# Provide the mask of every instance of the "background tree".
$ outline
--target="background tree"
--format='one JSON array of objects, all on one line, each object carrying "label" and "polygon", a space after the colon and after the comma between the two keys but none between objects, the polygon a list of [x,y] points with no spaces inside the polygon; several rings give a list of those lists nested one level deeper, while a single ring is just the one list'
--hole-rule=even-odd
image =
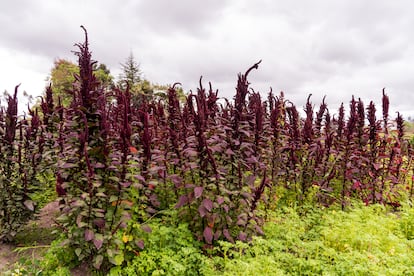
[{"label": "background tree", "polygon": [[[144,100],[148,102],[152,100],[165,100],[167,97],[167,91],[170,85],[165,85],[155,84],[146,79],[142,75],[142,71],[139,63],[136,61],[132,51],[123,64],[121,62],[121,67],[122,71],[119,77],[118,85],[123,89],[126,89],[127,85],[129,86],[129,90],[131,93],[132,99],[132,105],[138,107]],[[179,96],[180,100],[184,102],[185,96],[183,90],[181,88],[177,89]]]},{"label": "background tree", "polygon": [[97,63],[94,65],[95,75],[96,77],[99,81],[101,86],[102,86],[105,88],[112,88],[114,85],[114,78],[111,74],[109,69],[105,64],[101,63],[98,66]]},{"label": "background tree", "polygon": [[[55,62],[48,79],[51,83],[51,87],[53,92],[54,101],[57,102],[60,96],[62,103],[65,107],[69,106],[72,100],[73,96],[70,91],[72,91],[73,85],[75,81],[75,75],[79,75],[79,69],[78,65],[69,60],[63,59],[57,59]],[[109,88],[114,85],[113,81],[114,77],[111,75],[110,71],[106,65],[102,63],[101,64],[95,63],[93,68],[97,79],[100,83],[101,87],[105,88]]]},{"label": "background tree", "polygon": [[65,59],[56,59],[53,68],[52,67],[49,80],[50,82],[54,97],[54,101],[56,102],[60,96],[63,105],[68,107],[72,100],[72,96],[69,91],[71,91],[73,84],[75,80],[75,75],[79,73],[79,69],[77,65],[70,61]]},{"label": "background tree", "polygon": [[142,80],[142,72],[140,68],[140,64],[136,61],[132,51],[125,61],[125,63],[120,63],[122,71],[120,75],[118,84],[122,89],[126,89],[128,85],[131,96],[131,102],[133,106],[138,107],[145,101],[150,101],[153,97],[154,89],[152,84],[147,80]]},{"label": "background tree", "polygon": [[142,72],[140,68],[140,64],[136,61],[134,56],[132,52],[131,52],[124,63],[121,63],[121,66],[122,72],[119,77],[119,83],[124,89],[127,83],[131,89],[141,82]]}]

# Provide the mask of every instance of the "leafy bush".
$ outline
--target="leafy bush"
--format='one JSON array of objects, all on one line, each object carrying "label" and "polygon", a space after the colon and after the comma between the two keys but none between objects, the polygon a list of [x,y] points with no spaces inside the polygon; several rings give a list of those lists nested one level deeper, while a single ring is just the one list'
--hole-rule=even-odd
[{"label": "leafy bush", "polygon": [[43,142],[41,136],[40,122],[37,113],[31,112],[31,120],[18,120],[17,113],[18,102],[17,98],[18,86],[16,86],[14,96],[8,96],[7,109],[0,107],[0,215],[0,242],[4,241],[8,242],[12,241],[19,230],[28,220],[32,218],[36,210],[36,202],[33,201],[33,194],[39,187],[39,182],[37,178],[38,166],[41,159]]},{"label": "leafy bush", "polygon": [[[117,101],[111,106],[109,97],[99,85],[93,71],[93,62],[89,51],[87,34],[85,29],[85,43],[77,45],[80,51],[76,53],[79,58],[80,75],[76,76],[77,84],[73,91],[74,98],[70,107],[63,109],[63,119],[62,124],[59,128],[59,137],[56,146],[56,152],[58,156],[56,186],[63,202],[61,215],[58,219],[59,226],[63,231],[69,245],[73,249],[79,261],[84,261],[93,264],[94,268],[107,271],[111,266],[123,264],[123,255],[119,248],[122,243],[116,232],[126,227],[126,221],[131,218],[131,214],[126,211],[134,204],[141,205],[138,201],[131,202],[126,192],[135,181],[135,175],[130,174],[130,168],[131,128],[129,124],[127,92],[117,91]],[[138,185],[132,188],[139,190]]]},{"label": "leafy bush", "polygon": [[140,233],[141,240],[135,240],[136,235],[132,231],[130,238],[124,240],[127,249],[129,244],[138,242],[145,246],[140,251],[135,251],[133,257],[129,259],[125,267],[119,266],[111,269],[110,275],[195,275],[201,270],[205,257],[202,250],[202,244],[194,239],[193,235],[189,229],[187,224],[177,222],[177,215],[173,214],[175,219],[168,222],[156,219],[145,225],[153,230],[149,233],[141,230],[142,225],[136,225],[135,229],[142,233]]}]

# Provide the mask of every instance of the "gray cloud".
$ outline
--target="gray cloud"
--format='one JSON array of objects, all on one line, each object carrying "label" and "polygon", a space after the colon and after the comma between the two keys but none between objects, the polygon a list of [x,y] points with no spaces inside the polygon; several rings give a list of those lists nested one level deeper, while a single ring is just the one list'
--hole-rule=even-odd
[{"label": "gray cloud", "polygon": [[[116,75],[119,70],[119,63],[124,61],[131,50],[136,56],[147,78],[158,83],[182,82],[185,89],[196,89],[201,74],[206,86],[209,80],[220,90],[222,95],[231,98],[234,93],[238,72],[243,72],[260,59],[264,60],[258,70],[251,73],[250,80],[256,90],[266,93],[271,85],[275,93],[284,89],[286,96],[299,105],[303,105],[309,92],[316,105],[325,94],[329,105],[336,106],[341,102],[348,102],[352,94],[359,96],[368,104],[370,99],[380,100],[382,86],[386,88],[394,105],[414,114],[408,103],[414,101],[412,74],[414,73],[414,45],[412,35],[414,1],[403,0],[389,1],[334,1],[318,0],[314,1],[230,0],[195,1],[191,0],[167,1],[127,1],[103,0],[41,1],[17,0],[0,3],[0,32],[2,53],[12,53],[34,58],[37,62],[19,60],[19,66],[26,66],[34,75],[47,74],[55,58],[60,57],[75,59],[71,51],[76,49],[72,44],[84,40],[79,24],[87,27],[94,58],[108,65]],[[7,64],[2,63],[0,73],[8,74]],[[51,63],[47,66],[39,64],[39,60]]]},{"label": "gray cloud", "polygon": [[141,22],[144,23],[146,28],[163,35],[173,33],[183,33],[196,36],[200,36],[207,33],[218,17],[220,17],[222,9],[227,5],[228,1],[218,0],[204,1],[182,0],[177,0],[173,2],[166,3],[166,1],[160,0],[154,0],[152,1],[138,1],[133,10]]}]

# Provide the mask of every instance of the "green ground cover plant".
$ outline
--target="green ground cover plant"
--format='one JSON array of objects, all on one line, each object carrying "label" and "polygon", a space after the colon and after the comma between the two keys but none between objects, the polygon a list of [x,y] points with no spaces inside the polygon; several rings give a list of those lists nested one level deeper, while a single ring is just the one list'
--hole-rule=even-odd
[{"label": "green ground cover plant", "polygon": [[[186,224],[178,222],[176,211],[170,212],[168,221],[152,220],[149,224],[153,232],[140,236],[146,248],[128,258],[126,265],[113,267],[107,274],[112,275],[409,275],[414,273],[413,247],[414,240],[407,238],[404,217],[413,215],[413,207],[405,206],[398,214],[380,205],[365,206],[356,202],[351,211],[342,211],[339,205],[326,208],[308,208],[306,211],[299,207],[285,207],[269,215],[269,221],[264,224],[264,236],[254,238],[248,243],[239,241],[235,243],[220,241],[214,248],[206,252],[201,242],[196,240]],[[20,262],[19,271],[37,271],[44,275],[71,275],[70,270],[78,264],[74,250],[67,246],[61,246],[63,239],[57,239],[52,245],[41,261],[27,259]],[[128,244],[129,240],[125,244],[125,251]]]}]

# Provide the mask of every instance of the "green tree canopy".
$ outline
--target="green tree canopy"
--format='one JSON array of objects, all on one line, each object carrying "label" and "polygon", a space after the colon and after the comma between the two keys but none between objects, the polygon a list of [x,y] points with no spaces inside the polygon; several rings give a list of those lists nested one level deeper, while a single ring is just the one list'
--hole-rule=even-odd
[{"label": "green tree canopy", "polygon": [[[72,97],[71,93],[75,79],[75,75],[79,75],[79,69],[78,65],[68,60],[64,59],[57,59],[55,62],[50,74],[49,80],[51,83],[53,93],[55,102],[60,97],[63,105],[68,106],[72,100],[73,95]],[[102,64],[95,64],[94,68],[96,77],[103,87],[106,88],[113,86],[113,79],[114,79],[106,65],[101,63]]]},{"label": "green tree canopy", "polygon": [[51,69],[50,78],[51,85],[55,102],[60,97],[64,106],[68,106],[71,102],[72,96],[69,92],[72,90],[75,79],[75,74],[79,74],[79,69],[77,65],[70,61],[62,59],[55,60],[53,68]]}]

